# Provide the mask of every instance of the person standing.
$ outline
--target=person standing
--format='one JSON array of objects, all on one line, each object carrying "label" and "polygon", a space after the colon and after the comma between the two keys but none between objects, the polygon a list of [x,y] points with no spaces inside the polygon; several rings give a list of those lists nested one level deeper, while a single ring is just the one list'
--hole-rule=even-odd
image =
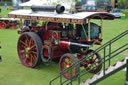
[{"label": "person standing", "polygon": [[8,6],[6,2],[4,5],[4,6],[7,11],[7,9]]}]

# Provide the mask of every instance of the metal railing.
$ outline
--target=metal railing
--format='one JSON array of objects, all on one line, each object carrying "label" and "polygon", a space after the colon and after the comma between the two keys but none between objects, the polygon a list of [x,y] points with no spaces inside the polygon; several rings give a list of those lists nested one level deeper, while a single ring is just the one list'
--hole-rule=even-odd
[{"label": "metal railing", "polygon": [[[103,58],[101,60],[102,62],[98,65],[101,65],[102,63],[103,69],[103,73],[104,77],[106,74],[105,72],[106,68],[108,68],[111,64],[111,59],[123,52],[127,50],[128,48],[128,43],[126,42],[127,43],[123,45],[118,48],[113,50],[112,48],[112,44],[117,41],[124,37],[126,37],[127,33],[128,35],[128,30],[126,30],[126,31],[120,34],[111,40],[105,43],[105,44],[98,48],[94,51],[85,56],[81,59],[74,63],[73,65],[61,72],[60,73],[60,74],[49,82],[49,85],[54,85],[55,82],[55,85],[73,85],[73,81],[74,83],[75,81],[75,85],[79,84],[77,85],[80,85],[81,80],[81,76],[82,77],[86,74],[88,73],[96,67],[92,67],[94,68],[88,70],[82,69],[80,69],[80,64],[86,60],[97,52],[103,52],[103,56],[102,54]],[[78,66],[79,66],[79,70],[78,68],[79,72],[75,75],[77,75],[75,80],[74,82],[74,78],[72,78],[72,69],[77,66]],[[63,75],[68,72],[69,72],[70,72],[70,74],[71,78],[69,79],[67,79],[63,78]],[[92,66],[96,63],[98,62],[98,61],[96,62],[90,66],[88,67],[86,68],[88,68]],[[108,61],[108,64],[106,64],[106,61]],[[56,83],[56,81],[59,81],[59,83]],[[107,50],[108,52],[105,51]],[[96,66],[98,66],[97,64]]]},{"label": "metal railing", "polygon": [[110,72],[98,79],[88,84],[91,85],[95,85],[99,82],[105,79],[114,74],[118,72],[126,67],[126,85],[128,85],[128,59],[126,59],[126,63],[117,68]]}]

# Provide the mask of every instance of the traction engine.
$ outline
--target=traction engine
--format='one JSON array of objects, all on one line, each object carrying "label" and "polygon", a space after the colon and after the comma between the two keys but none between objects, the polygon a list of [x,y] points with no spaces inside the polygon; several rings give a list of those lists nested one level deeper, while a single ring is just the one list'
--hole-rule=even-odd
[{"label": "traction engine", "polygon": [[17,27],[18,24],[19,26],[19,19],[9,18],[0,18],[0,28],[3,29],[9,28],[14,29],[18,28]]},{"label": "traction engine", "polygon": [[[74,14],[74,15],[70,13],[65,16],[63,14],[64,10],[65,10],[64,6],[59,5],[55,6],[32,6],[32,9],[33,13],[37,13],[38,15],[38,11],[43,11],[42,15],[35,16],[34,18],[30,19],[30,17],[27,18],[26,16],[30,16],[30,12],[29,15],[25,14],[26,15],[19,15],[22,20],[21,16],[26,17],[23,19],[31,22],[26,25],[24,25],[19,31],[18,29],[18,34],[22,34],[20,36],[17,44],[18,54],[21,61],[25,66],[33,68],[41,64],[42,60],[46,65],[51,65],[52,61],[57,62],[59,62],[60,66],[60,70],[62,71],[67,68],[68,68],[73,64],[79,59],[81,59],[92,52],[94,52],[94,50],[88,49],[94,45],[101,45],[102,40],[103,36],[102,27],[102,21],[104,17],[107,18],[106,16],[108,15],[109,18],[114,16],[112,16],[104,13],[98,14],[90,14],[91,16],[83,18],[82,22],[84,24],[80,24],[81,22],[75,18],[73,17],[77,15]],[[94,73],[96,73],[100,71],[102,67],[101,62],[101,57],[99,53],[95,52],[95,54],[85,61],[82,62],[80,66],[84,66],[86,70],[92,69],[93,68],[94,69],[89,72]],[[77,66],[73,68],[72,72],[72,79],[73,77],[74,79],[79,71],[79,69],[78,71],[79,66]],[[97,19],[101,18],[101,25],[98,25],[89,21],[93,18],[97,18]],[[49,14],[53,12],[53,15],[55,10],[58,13],[53,16],[46,18],[48,19],[45,18],[48,11]],[[63,75],[69,80],[71,77],[69,73],[71,72],[68,72]],[[38,24],[34,25],[32,24],[33,20],[39,20],[37,19],[42,20],[43,18],[43,21],[38,21]],[[98,64],[97,68],[89,67],[89,66],[94,63]],[[69,16],[70,14],[74,19],[69,19],[63,18],[63,17]],[[10,15],[12,18],[12,14],[10,12]],[[17,16],[15,15],[16,18],[20,18]],[[56,18],[58,14],[59,18]],[[66,19],[67,23],[65,21]]]}]

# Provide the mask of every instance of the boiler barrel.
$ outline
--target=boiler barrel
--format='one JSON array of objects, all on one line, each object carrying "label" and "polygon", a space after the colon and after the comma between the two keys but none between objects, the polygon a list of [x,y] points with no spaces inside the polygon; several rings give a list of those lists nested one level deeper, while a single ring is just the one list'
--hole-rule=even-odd
[{"label": "boiler barrel", "polygon": [[79,43],[77,41],[73,41],[72,39],[72,41],[68,40],[67,41],[65,40],[61,40],[63,41],[59,41],[59,47],[63,49],[68,49],[74,53],[79,53],[80,52],[80,48],[86,48],[91,47],[91,45]]},{"label": "boiler barrel", "polygon": [[60,5],[54,6],[38,6],[32,5],[34,6],[31,6],[32,11],[37,12],[35,11],[40,11],[53,12],[56,10],[57,13],[63,13],[65,11],[65,7]]}]

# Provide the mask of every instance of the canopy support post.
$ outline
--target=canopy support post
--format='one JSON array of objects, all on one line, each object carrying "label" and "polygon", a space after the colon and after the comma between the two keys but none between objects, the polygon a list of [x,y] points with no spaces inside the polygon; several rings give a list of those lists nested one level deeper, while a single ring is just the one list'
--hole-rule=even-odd
[{"label": "canopy support post", "polygon": [[103,40],[103,18],[101,18],[101,37]]},{"label": "canopy support post", "polygon": [[88,19],[88,41],[90,41],[90,19]]},{"label": "canopy support post", "polygon": [[20,28],[24,27],[23,26],[22,23],[22,19],[20,19]]}]

